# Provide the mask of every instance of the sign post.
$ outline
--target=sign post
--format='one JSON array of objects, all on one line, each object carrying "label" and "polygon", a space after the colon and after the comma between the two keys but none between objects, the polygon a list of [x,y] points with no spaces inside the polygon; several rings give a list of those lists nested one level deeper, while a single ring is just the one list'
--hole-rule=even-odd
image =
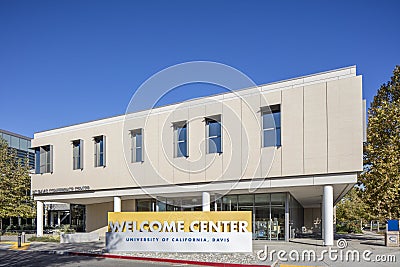
[{"label": "sign post", "polygon": [[392,247],[398,247],[399,245],[399,228],[400,221],[398,220],[388,220],[386,225],[385,242],[385,246]]}]

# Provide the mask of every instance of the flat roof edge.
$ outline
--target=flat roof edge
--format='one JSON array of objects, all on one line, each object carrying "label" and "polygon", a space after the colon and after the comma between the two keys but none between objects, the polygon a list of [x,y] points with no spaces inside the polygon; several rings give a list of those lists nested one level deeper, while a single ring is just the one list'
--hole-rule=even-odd
[{"label": "flat roof edge", "polygon": [[[257,85],[254,87],[249,87],[241,89],[235,90],[235,92],[239,92],[256,88],[269,86],[286,83],[293,81],[326,75],[329,74],[346,70],[356,69],[356,65],[353,65],[345,67],[315,73],[307,75],[277,81],[264,84]],[[39,135],[56,130],[59,130],[65,128],[97,122],[109,120],[113,121],[119,117],[123,117],[127,114],[121,114],[112,116],[83,122],[64,126],[54,128],[42,131],[35,132],[34,137],[35,139],[37,134]],[[215,94],[207,96],[190,99],[187,100],[164,105],[155,107],[154,109],[157,109],[165,107],[179,104],[217,96],[222,95],[226,95],[232,92],[222,92],[224,93]],[[136,112],[130,113],[132,114],[139,113],[147,110],[141,110]],[[318,81],[323,82],[325,78],[320,80],[316,79],[313,81]],[[356,72],[352,73],[350,70],[350,74],[354,74],[354,76],[357,76]],[[340,76],[345,76],[347,75],[338,75]],[[283,88],[285,87],[280,87]]]},{"label": "flat roof edge", "polygon": [[[328,70],[329,71],[324,71],[307,75],[290,78],[283,80],[272,82],[266,84],[258,85],[261,86],[265,86],[277,84],[287,82],[296,80],[301,79],[309,78],[315,76],[321,76],[325,74],[332,73],[349,69],[356,68],[356,65],[351,65],[353,66],[344,67],[336,69]],[[246,90],[247,88],[243,89],[240,90]]]},{"label": "flat roof edge", "polygon": [[13,136],[23,139],[28,140],[32,140],[32,138],[27,136],[22,135],[17,133],[12,132],[2,129],[0,129],[0,132],[3,133]]}]

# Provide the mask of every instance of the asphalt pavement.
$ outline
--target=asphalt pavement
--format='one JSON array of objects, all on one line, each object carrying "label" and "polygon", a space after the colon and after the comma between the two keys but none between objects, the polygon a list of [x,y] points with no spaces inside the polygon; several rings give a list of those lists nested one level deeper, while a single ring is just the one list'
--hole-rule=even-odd
[{"label": "asphalt pavement", "polygon": [[4,250],[0,250],[0,266],[28,266],[36,267],[59,266],[92,266],[107,267],[105,266],[114,267],[118,266],[125,267],[123,266],[138,267],[151,267],[174,266],[180,266],[176,264],[162,263],[155,263],[149,262],[118,259],[99,258],[82,256],[76,256],[57,254],[50,254],[37,251],[26,251]]},{"label": "asphalt pavement", "polygon": [[[298,238],[290,242],[253,240],[253,254],[245,255],[233,254],[223,255],[216,253],[133,253],[124,254],[136,257],[167,258],[193,260],[208,260],[216,263],[215,259],[227,262],[240,262],[240,258],[250,257],[259,259],[255,263],[263,265],[270,265],[275,267],[284,266],[335,266],[339,267],[352,266],[366,267],[370,266],[379,267],[400,266],[400,247],[384,247],[384,236],[369,232],[361,234],[335,235],[335,245],[329,248],[324,246],[321,240],[306,238]],[[3,240],[0,244],[0,266],[184,266],[185,264],[175,263],[143,261],[124,259],[115,259],[95,257],[90,257],[74,254],[72,252],[78,252],[98,254],[103,254],[105,245],[104,240],[96,242],[75,244],[69,244],[34,242],[25,245],[20,249],[16,248],[15,243],[9,242],[14,239],[10,237],[8,242]]]}]

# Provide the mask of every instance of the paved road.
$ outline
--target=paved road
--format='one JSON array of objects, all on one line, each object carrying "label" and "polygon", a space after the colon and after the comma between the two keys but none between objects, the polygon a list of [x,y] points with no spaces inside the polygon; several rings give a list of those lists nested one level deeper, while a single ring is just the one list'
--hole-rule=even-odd
[{"label": "paved road", "polygon": [[[4,250],[0,250],[0,267],[7,266],[36,266],[40,267],[55,266],[107,266],[114,267],[118,266],[143,267],[151,267],[174,266],[188,266],[188,265],[161,263],[153,263],[140,261],[97,258],[81,256],[60,255],[44,253],[36,251],[22,251]],[[196,265],[189,265],[194,266]]]},{"label": "paved road", "polygon": [[[332,266],[339,267],[355,266],[360,267],[379,267],[400,266],[400,247],[395,248],[385,247],[383,236],[368,232],[362,234],[337,235],[336,239],[340,238],[345,239],[346,245],[340,249],[336,244],[331,248],[336,251],[334,256],[339,254],[341,258],[330,258],[327,254],[322,252],[328,248],[323,246],[321,240],[302,238],[295,239],[291,242],[271,241],[263,241],[261,240],[253,241],[253,248],[254,252],[262,250],[263,252],[268,251],[268,257],[258,263],[273,265],[275,263],[276,267],[287,264],[292,265]],[[26,251],[17,251],[10,249],[11,245],[6,243],[0,244],[0,267],[3,266],[110,266],[114,267],[119,266],[185,266],[181,264],[155,263],[127,260],[123,260],[99,258],[44,253],[44,251],[50,252],[55,251],[62,253],[74,251],[89,252],[95,252],[100,253],[105,247],[104,240],[98,242],[75,244],[45,243],[35,242],[26,247]],[[315,252],[316,257],[324,256],[322,259],[316,260],[303,259],[291,260],[297,254],[302,256],[304,251],[311,251]],[[346,260],[347,255],[351,256],[354,254],[346,254],[356,252],[361,256],[367,250],[371,252],[369,261],[360,258],[360,260]],[[190,255],[189,259],[194,260],[201,260],[201,254],[196,255]],[[279,259],[277,255],[278,251],[283,251],[285,260]],[[386,261],[382,261],[382,256],[386,258]],[[152,257],[159,257],[156,255],[149,255]],[[294,249],[295,253],[290,255]],[[275,254],[270,254],[273,250]],[[234,258],[239,255],[233,255]],[[394,257],[389,260],[389,257]],[[219,257],[226,257],[222,255]]]}]

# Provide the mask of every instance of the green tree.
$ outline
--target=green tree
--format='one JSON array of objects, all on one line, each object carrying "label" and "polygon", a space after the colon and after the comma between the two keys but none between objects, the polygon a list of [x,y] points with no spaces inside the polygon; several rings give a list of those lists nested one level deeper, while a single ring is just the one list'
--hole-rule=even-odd
[{"label": "green tree", "polygon": [[31,182],[29,172],[30,171],[27,159],[24,161],[17,159],[15,149],[8,148],[7,142],[0,137],[0,218],[20,217],[23,218],[33,218],[35,215],[34,201],[30,195],[30,188]]},{"label": "green tree", "polygon": [[368,209],[375,218],[380,220],[396,218],[400,218],[400,66],[396,66],[390,81],[382,85],[374,98],[368,113],[369,114],[367,136],[367,142],[364,148],[364,171],[360,178],[364,190],[362,194],[363,199],[366,204]]},{"label": "green tree", "polygon": [[361,197],[362,191],[359,187],[355,186],[344,196],[336,206],[336,211],[337,225],[341,227],[342,230],[355,232],[359,232],[361,229],[361,223],[366,222],[370,220],[370,216],[366,205]]}]

